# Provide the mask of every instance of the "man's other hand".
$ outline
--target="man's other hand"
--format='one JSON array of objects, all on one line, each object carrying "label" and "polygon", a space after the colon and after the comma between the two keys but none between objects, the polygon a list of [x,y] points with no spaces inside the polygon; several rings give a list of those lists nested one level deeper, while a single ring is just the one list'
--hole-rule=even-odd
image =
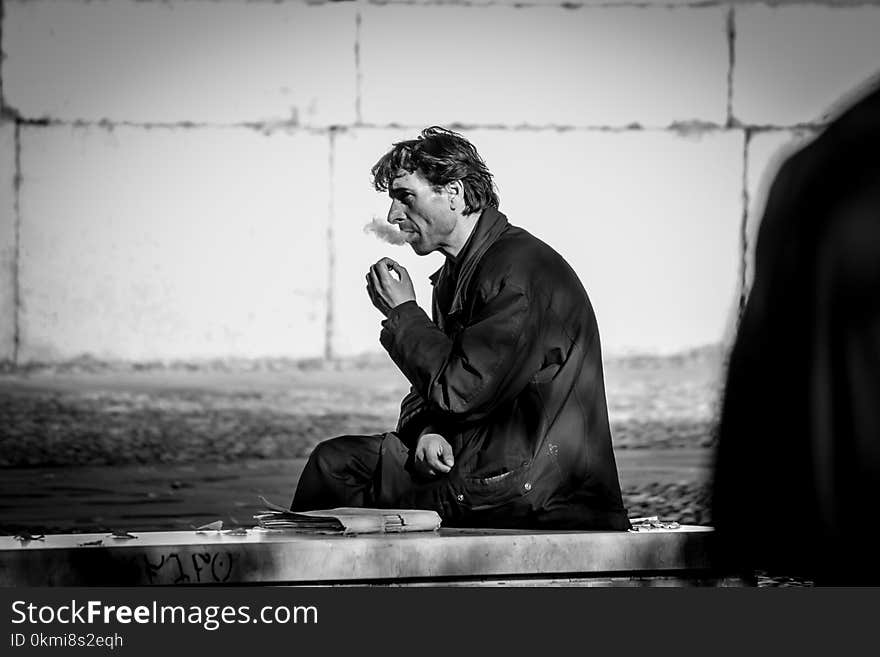
[{"label": "man's other hand", "polygon": [[432,477],[442,473],[448,473],[454,464],[454,459],[451,445],[442,435],[435,433],[425,433],[419,438],[414,455],[414,467],[421,475]]},{"label": "man's other hand", "polygon": [[[394,307],[408,301],[415,301],[416,297],[413,284],[407,270],[391,259],[386,257],[381,259],[371,267],[366,277],[368,294],[374,306],[386,317]],[[397,273],[396,278],[392,272]]]}]

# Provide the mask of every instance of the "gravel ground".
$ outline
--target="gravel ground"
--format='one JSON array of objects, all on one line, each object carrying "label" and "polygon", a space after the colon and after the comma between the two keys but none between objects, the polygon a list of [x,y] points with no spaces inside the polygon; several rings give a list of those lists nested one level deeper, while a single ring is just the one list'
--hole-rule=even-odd
[{"label": "gravel ground", "polygon": [[[0,375],[0,467],[67,466],[94,464],[219,462],[251,458],[291,458],[307,456],[316,443],[324,438],[349,433],[379,433],[394,427],[400,400],[409,386],[393,367],[382,361],[365,366],[351,363],[334,366],[290,367],[257,371],[150,368],[144,371],[97,366],[44,368],[24,373]],[[711,447],[720,367],[719,359],[702,356],[688,360],[670,359],[613,361],[606,367],[607,390],[615,449]]]},{"label": "gravel ground", "polygon": [[[205,391],[160,391],[151,393],[122,391],[76,392],[13,390],[0,388],[0,467],[73,466],[86,464],[173,463],[233,461],[243,458],[291,458],[307,456],[316,443],[327,437],[352,433],[380,433],[391,429],[396,421],[396,412],[373,413],[346,409],[344,402],[338,410],[315,409],[313,404],[296,399],[285,405],[287,395],[277,395],[272,399],[256,393],[221,393]],[[698,447],[712,447],[712,419],[646,419],[612,421],[615,449]]]},{"label": "gravel ground", "polygon": [[259,408],[261,399],[253,400],[246,396],[186,392],[77,394],[73,393],[6,393],[0,396],[0,414],[3,424],[0,434],[0,467],[103,465],[166,463],[229,462],[245,458],[291,458],[307,456],[316,443],[324,438],[347,433],[379,432],[389,429],[389,419],[377,415],[353,412],[333,412],[313,413],[300,411],[280,412],[271,408]]},{"label": "gravel ground", "polygon": [[625,505],[631,518],[636,517],[657,516],[663,520],[673,520],[682,524],[703,525],[711,525],[710,508],[710,487],[708,483],[682,482],[669,483],[655,482],[642,485],[624,486],[622,491]]}]

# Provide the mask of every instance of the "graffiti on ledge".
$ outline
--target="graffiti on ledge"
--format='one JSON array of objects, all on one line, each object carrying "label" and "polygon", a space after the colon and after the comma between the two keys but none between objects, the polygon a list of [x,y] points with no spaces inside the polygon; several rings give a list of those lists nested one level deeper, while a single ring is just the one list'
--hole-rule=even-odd
[{"label": "graffiti on ledge", "polygon": [[170,581],[174,584],[201,583],[223,583],[228,581],[232,573],[236,557],[231,551],[206,552],[182,553],[173,552],[162,555],[158,562],[153,562],[148,555],[143,555],[146,574],[150,584]]}]

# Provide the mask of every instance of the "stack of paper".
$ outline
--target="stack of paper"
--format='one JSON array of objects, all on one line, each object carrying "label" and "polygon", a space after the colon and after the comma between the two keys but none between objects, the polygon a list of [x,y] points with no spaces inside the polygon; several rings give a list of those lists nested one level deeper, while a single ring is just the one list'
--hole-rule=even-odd
[{"label": "stack of paper", "polygon": [[436,512],[429,510],[361,508],[344,507],[324,510],[293,512],[263,500],[269,509],[254,516],[260,527],[268,529],[292,529],[304,532],[342,534],[377,533],[390,533],[437,530],[441,524],[441,518]]}]

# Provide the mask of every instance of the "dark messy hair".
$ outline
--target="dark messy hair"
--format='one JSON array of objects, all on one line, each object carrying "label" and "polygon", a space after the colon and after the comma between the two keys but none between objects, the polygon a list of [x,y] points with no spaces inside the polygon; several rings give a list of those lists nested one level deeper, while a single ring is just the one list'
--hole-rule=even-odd
[{"label": "dark messy hair", "polygon": [[498,208],[499,202],[492,176],[473,144],[456,132],[436,126],[423,129],[418,138],[397,143],[372,167],[373,185],[377,191],[386,192],[401,169],[410,173],[418,171],[435,189],[455,180],[461,180],[464,188],[465,214],[481,211],[487,207]]}]

